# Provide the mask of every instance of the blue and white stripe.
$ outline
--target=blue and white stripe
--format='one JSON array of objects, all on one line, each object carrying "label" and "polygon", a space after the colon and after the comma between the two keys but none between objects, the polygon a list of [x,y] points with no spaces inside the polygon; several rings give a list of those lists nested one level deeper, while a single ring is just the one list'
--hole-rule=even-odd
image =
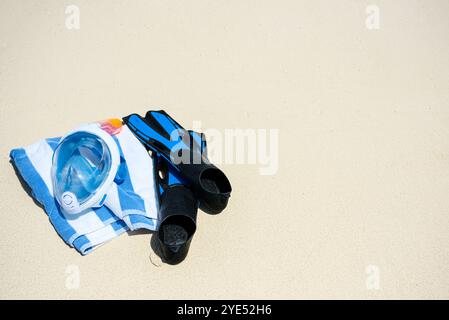
[{"label": "blue and white stripe", "polygon": [[60,138],[45,139],[27,147],[14,149],[10,152],[10,157],[22,177],[31,189],[33,197],[43,206],[54,228],[66,243],[84,255],[101,245],[126,231],[140,229],[156,230],[158,223],[158,207],[152,159],[142,145],[125,124],[120,133],[113,137],[118,146],[123,160],[121,164],[121,175],[124,180],[121,184],[113,184],[112,190],[108,193],[108,197],[112,197],[112,204],[108,207],[104,206],[86,211],[81,214],[73,216],[65,216],[53,196],[53,189],[51,175],[52,156]]}]

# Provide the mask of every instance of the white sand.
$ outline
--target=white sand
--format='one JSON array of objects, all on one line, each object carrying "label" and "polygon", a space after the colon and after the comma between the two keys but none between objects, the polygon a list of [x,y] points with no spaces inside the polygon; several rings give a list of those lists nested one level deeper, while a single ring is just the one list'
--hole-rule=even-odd
[{"label": "white sand", "polygon": [[[0,241],[0,298],[449,298],[449,1],[374,1],[380,8],[380,30],[366,29],[366,1],[99,1],[75,0],[81,11],[81,30],[65,29],[65,1],[0,1],[0,211],[3,217]],[[45,214],[23,190],[8,159],[9,150],[51,136],[57,136],[83,122],[144,111],[152,107],[163,107],[188,127],[193,120],[201,120],[205,128],[280,128],[280,164],[276,176],[260,176],[257,165],[222,165],[235,188],[228,209],[218,217],[200,213],[197,232],[187,260],[178,266],[155,266],[150,262],[149,234],[123,235],[84,258],[63,243],[51,226]],[[368,290],[366,268],[372,264],[379,273],[379,290]],[[80,271],[79,289],[69,289],[73,267]]]}]

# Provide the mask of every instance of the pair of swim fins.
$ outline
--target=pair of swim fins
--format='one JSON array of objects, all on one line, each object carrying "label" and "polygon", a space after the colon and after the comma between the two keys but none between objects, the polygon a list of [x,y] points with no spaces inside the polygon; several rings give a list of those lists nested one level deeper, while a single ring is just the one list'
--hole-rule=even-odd
[{"label": "pair of swim fins", "polygon": [[204,134],[186,130],[163,110],[159,111],[148,111],[144,117],[133,113],[122,120],[147,149],[153,153],[156,171],[155,175],[158,183],[160,227],[157,234],[163,258],[167,263],[176,264],[182,261],[186,256],[193,236],[196,230],[196,218],[198,208],[210,214],[217,214],[224,210],[227,205],[232,189],[229,181],[224,173],[210,162],[207,156],[207,147]]}]

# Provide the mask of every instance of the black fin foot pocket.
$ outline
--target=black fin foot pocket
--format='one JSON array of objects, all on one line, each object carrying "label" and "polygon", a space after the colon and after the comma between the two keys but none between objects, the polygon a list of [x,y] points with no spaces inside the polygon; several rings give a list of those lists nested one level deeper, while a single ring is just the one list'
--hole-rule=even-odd
[{"label": "black fin foot pocket", "polygon": [[197,202],[192,192],[186,187],[182,185],[176,185],[168,188],[161,197],[160,208],[160,214],[161,224],[158,231],[158,239],[162,255],[166,263],[171,264],[177,264],[183,261],[186,257],[188,253],[193,236],[196,230]]}]

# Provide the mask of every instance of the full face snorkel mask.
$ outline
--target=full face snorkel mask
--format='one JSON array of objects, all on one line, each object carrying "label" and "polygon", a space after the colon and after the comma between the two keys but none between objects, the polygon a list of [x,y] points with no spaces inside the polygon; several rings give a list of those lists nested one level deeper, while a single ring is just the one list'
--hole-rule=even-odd
[{"label": "full face snorkel mask", "polygon": [[88,124],[81,127],[62,138],[54,153],[51,173],[53,182],[54,192],[54,196],[65,213],[70,214],[78,214],[89,208],[99,207],[103,205],[107,197],[107,193],[115,179],[120,163],[120,156],[118,147],[111,135],[116,133],[112,130],[114,127],[114,123],[110,121],[109,122]]}]

